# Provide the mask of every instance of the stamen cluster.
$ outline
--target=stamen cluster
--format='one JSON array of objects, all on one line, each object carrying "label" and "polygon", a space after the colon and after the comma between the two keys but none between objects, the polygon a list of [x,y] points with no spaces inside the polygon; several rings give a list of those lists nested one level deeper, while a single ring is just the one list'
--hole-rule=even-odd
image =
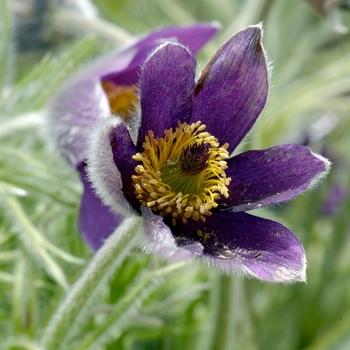
[{"label": "stamen cluster", "polygon": [[225,160],[229,155],[227,151],[228,144],[219,147],[218,140],[209,133],[204,131],[206,126],[198,122],[191,124],[177,122],[178,126],[175,131],[171,128],[164,132],[164,137],[156,138],[151,130],[146,137],[143,145],[144,151],[133,156],[140,164],[135,168],[136,174],[132,176],[136,197],[142,205],[150,207],[154,212],[162,216],[172,216],[172,225],[176,225],[176,220],[181,219],[184,224],[190,218],[205,221],[205,216],[211,216],[211,209],[217,207],[216,201],[222,195],[227,198],[229,194],[227,186],[231,179],[226,177],[225,171],[227,164]]},{"label": "stamen cluster", "polygon": [[113,81],[107,80],[101,83],[102,87],[106,94],[108,98],[112,114],[117,114],[125,121],[127,121],[133,111],[134,105],[137,102],[136,89],[134,86],[120,85],[115,84]]}]

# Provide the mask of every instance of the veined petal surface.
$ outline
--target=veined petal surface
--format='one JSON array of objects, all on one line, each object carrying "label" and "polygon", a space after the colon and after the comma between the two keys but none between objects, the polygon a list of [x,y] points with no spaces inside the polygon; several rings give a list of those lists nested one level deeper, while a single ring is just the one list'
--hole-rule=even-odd
[{"label": "veined petal surface", "polygon": [[224,211],[234,212],[251,210],[265,206],[287,201],[297,196],[315,183],[319,179],[327,174],[329,167],[329,161],[318,155],[313,154],[308,147],[291,144],[287,144],[269,148],[264,150],[254,151],[248,151],[233,157],[227,161],[228,165],[228,169],[226,169],[226,175],[232,179],[229,185],[229,197],[218,199],[219,210]]},{"label": "veined petal surface", "polygon": [[164,131],[171,127],[176,128],[178,119],[182,122],[189,120],[192,109],[194,97],[195,78],[196,60],[183,45],[167,42],[159,47],[148,59],[143,66],[139,89],[140,93],[140,101],[142,113],[137,148],[138,152],[140,150],[147,134],[151,130],[155,137],[163,137]]},{"label": "veined petal surface", "polygon": [[262,33],[260,26],[251,26],[236,33],[219,48],[202,72],[197,85],[195,103],[191,122],[200,121],[207,126],[207,131],[219,139],[220,143],[229,143],[228,151],[232,152],[251,128],[264,107],[266,102],[268,90],[268,69],[265,54],[261,43]]},{"label": "veined petal surface", "polygon": [[306,263],[304,250],[299,241],[291,231],[279,223],[244,213],[237,213],[229,214],[215,213],[204,222],[189,221],[185,224],[176,225],[172,230],[175,236],[184,235],[202,244],[204,248],[203,257],[208,265],[216,268],[226,273],[236,272],[253,276],[266,281],[287,283],[305,280]]}]

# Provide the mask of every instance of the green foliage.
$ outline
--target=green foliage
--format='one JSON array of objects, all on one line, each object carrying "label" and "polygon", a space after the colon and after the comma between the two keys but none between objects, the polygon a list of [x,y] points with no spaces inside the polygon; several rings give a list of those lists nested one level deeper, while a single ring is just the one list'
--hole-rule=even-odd
[{"label": "green foliage", "polygon": [[[332,215],[325,215],[323,208],[330,191],[336,183],[349,192],[350,140],[350,80],[349,76],[350,36],[333,33],[326,20],[316,16],[306,1],[273,0],[197,0],[189,2],[182,0],[126,1],[108,0],[94,1],[100,15],[98,26],[92,18],[76,35],[67,35],[67,29],[55,38],[49,51],[41,48],[30,53],[17,50],[12,38],[15,22],[11,12],[11,1],[1,0],[0,23],[0,89],[0,288],[0,330],[1,348],[5,350],[15,349],[42,350],[48,345],[47,350],[72,349],[192,349],[219,349],[346,350],[350,343],[350,246],[349,195],[341,201]],[[258,215],[274,217],[294,230],[304,245],[308,259],[308,283],[287,286],[266,284],[256,281],[218,275],[194,264],[171,265],[143,254],[133,248],[131,237],[125,239],[125,251],[102,268],[81,238],[77,228],[77,218],[82,188],[77,176],[53,151],[45,127],[46,105],[62,83],[76,70],[94,57],[114,48],[123,36],[136,35],[160,26],[185,24],[218,20],[224,28],[199,56],[201,66],[221,43],[237,30],[263,20],[265,29],[264,44],[273,69],[268,105],[244,145],[245,149],[262,148],[286,142],[308,142],[315,152],[326,152],[334,164],[329,176],[321,186],[280,207],[257,211]],[[329,125],[322,138],[313,136],[310,127],[323,116],[336,122],[333,131]],[[98,268],[101,275],[90,281],[88,272]],[[48,20],[44,23],[50,31],[56,22]],[[350,20],[345,15],[342,21],[350,27]]]}]

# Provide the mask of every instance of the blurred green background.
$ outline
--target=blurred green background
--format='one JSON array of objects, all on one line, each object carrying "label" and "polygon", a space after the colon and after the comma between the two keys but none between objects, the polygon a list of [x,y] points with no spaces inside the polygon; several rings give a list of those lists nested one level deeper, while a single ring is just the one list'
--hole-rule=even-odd
[{"label": "blurred green background", "polygon": [[[321,153],[333,162],[332,170],[322,184],[286,204],[256,211],[257,215],[276,219],[291,229],[304,245],[308,259],[307,282],[290,285],[268,284],[255,280],[224,276],[193,263],[169,266],[156,257],[133,250],[111,276],[94,291],[81,313],[80,321],[71,325],[68,333],[63,335],[61,344],[52,349],[122,349],[275,350],[343,350],[350,349],[350,201],[349,197],[350,131],[350,35],[335,32],[330,20],[319,15],[307,1],[274,0],[100,0],[95,2],[46,0],[18,1],[0,0],[0,51],[0,275],[0,349],[42,349],[41,339],[69,288],[80,276],[92,257],[92,253],[81,238],[77,228],[77,218],[82,188],[77,174],[60,159],[45,131],[45,106],[62,82],[84,63],[121,45],[121,41],[161,26],[190,24],[200,21],[219,21],[223,28],[197,57],[201,68],[223,41],[245,26],[263,21],[265,32],[263,41],[272,69],[269,99],[265,110],[239,150],[260,149],[283,143],[308,144],[314,152]],[[350,28],[350,3],[340,0],[338,10],[343,25]]]}]

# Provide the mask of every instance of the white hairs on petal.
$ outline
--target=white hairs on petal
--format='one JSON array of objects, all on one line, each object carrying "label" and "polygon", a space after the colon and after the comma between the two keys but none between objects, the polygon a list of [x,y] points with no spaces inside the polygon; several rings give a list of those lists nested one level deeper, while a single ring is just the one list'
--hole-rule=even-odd
[{"label": "white hairs on petal", "polygon": [[[263,278],[243,264],[239,263],[239,261],[233,259],[227,260],[222,260],[206,255],[204,255],[200,260],[207,268],[216,270],[224,274],[229,275],[235,274],[241,277],[254,277],[261,280]],[[271,274],[272,279],[269,279],[266,281],[271,282],[289,284],[296,282],[306,282],[306,269],[307,265],[306,260],[306,256],[304,255],[300,269],[292,269],[285,266],[277,266],[272,276]]]},{"label": "white hairs on petal", "polygon": [[[184,247],[178,246],[170,228],[163,222],[163,218],[158,215],[153,214],[150,208],[145,207],[141,207],[142,214],[144,220],[143,223],[143,234],[140,243],[143,250],[146,254],[158,254],[165,260],[172,262],[176,262],[187,261],[197,256],[194,252]],[[198,242],[197,250],[199,255],[202,248]]]},{"label": "white hairs on petal", "polygon": [[322,180],[326,177],[329,172],[331,168],[331,163],[329,160],[322,156],[318,154],[314,153],[310,150],[311,154],[320,160],[324,163],[325,169],[324,171],[317,174],[314,179],[312,179],[307,189],[309,190],[312,189],[317,186],[320,182]]},{"label": "white hairs on petal", "polygon": [[121,118],[110,117],[100,121],[98,125],[93,131],[90,136],[88,151],[88,177],[91,182],[96,193],[101,199],[105,205],[109,206],[115,213],[117,213],[128,216],[134,213],[129,203],[124,196],[122,189],[122,184],[121,175],[117,167],[114,162],[110,141],[111,132],[121,123]]}]

